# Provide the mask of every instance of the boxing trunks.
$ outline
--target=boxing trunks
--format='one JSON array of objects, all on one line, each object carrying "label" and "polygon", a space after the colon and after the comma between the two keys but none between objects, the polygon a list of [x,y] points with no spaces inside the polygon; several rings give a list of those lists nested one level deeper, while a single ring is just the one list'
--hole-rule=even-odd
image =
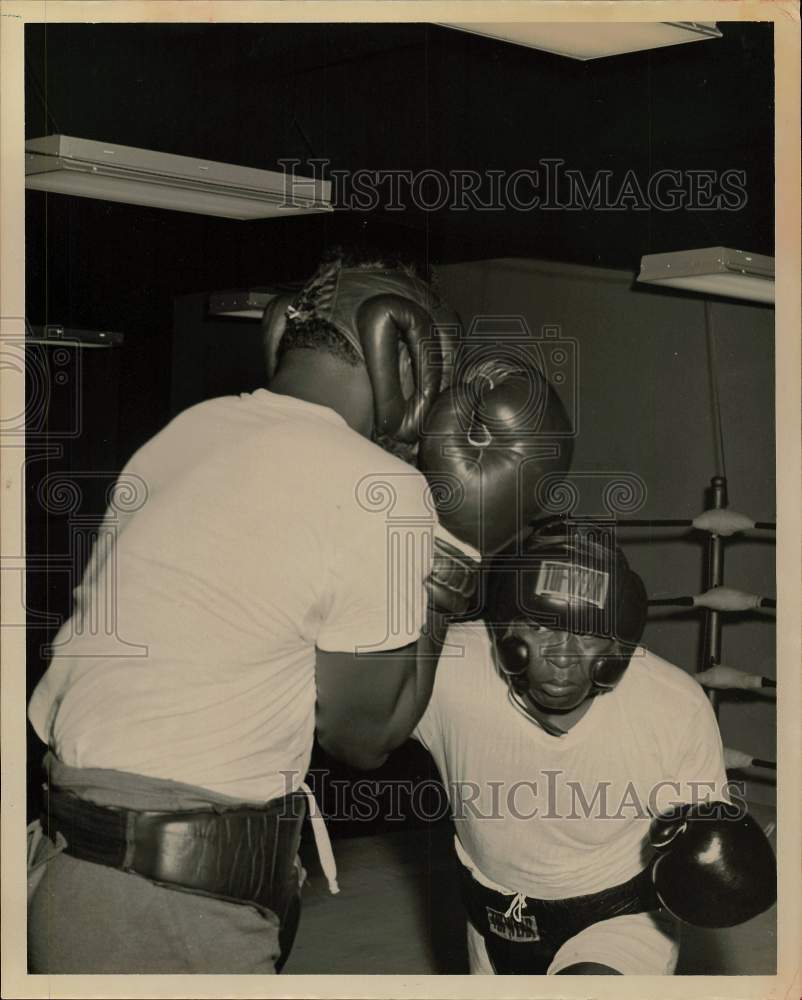
[{"label": "boxing trunks", "polygon": [[299,876],[295,863],[307,804],[303,791],[270,801],[263,807],[214,807],[176,811],[137,810],[95,804],[66,790],[51,786],[46,793],[46,807],[40,819],[44,833],[56,844],[59,833],[66,842],[65,853],[76,858],[135,874],[166,888],[251,906],[263,913],[270,911],[280,920],[279,943],[283,959],[276,966],[278,972],[292,945],[300,914]]},{"label": "boxing trunks", "polygon": [[545,975],[557,952],[564,943],[592,924],[619,916],[656,910],[658,906],[648,868],[623,884],[596,893],[558,900],[535,899],[518,894],[511,897],[480,884],[463,864],[459,864],[462,897],[471,923],[483,938],[488,955],[496,974],[522,974]]}]

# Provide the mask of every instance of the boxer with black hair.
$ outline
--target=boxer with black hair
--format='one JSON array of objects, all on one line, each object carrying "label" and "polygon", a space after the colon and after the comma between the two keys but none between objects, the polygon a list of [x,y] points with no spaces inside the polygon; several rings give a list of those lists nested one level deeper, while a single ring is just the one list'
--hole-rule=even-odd
[{"label": "boxer with black hair", "polygon": [[[440,522],[425,474],[397,456],[414,457],[419,434],[438,394],[450,384],[459,323],[416,274],[392,261],[338,257],[325,262],[298,296],[273,301],[264,316],[267,389],[201,403],[182,413],[136,453],[121,474],[147,485],[147,499],[134,511],[109,510],[75,598],[72,616],[54,639],[52,661],[29,702],[29,719],[48,749],[45,809],[30,834],[29,963],[33,973],[272,973],[282,968],[297,925],[302,871],[296,859],[308,790],[304,783],[316,730],[323,749],[356,767],[375,768],[406,739],[427,705],[444,633],[444,615],[467,611],[474,595],[480,547]],[[482,487],[499,511],[512,504],[517,452],[509,451],[502,482],[461,483],[465,500]],[[311,824],[334,892],[336,871],[316,809]],[[437,431],[445,450],[463,431],[454,423]],[[552,396],[547,411],[558,424],[565,416]],[[109,606],[116,616],[98,625],[95,614]],[[537,433],[529,421],[516,434]],[[565,453],[550,467],[566,467]]]},{"label": "boxer with black hair", "polygon": [[468,916],[468,946],[472,973],[589,974],[671,974],[676,966],[678,921],[714,928],[742,922],[769,907],[776,897],[776,864],[768,841],[741,804],[730,801],[720,737],[713,711],[699,685],[686,673],[638,645],[647,619],[644,586],[616,544],[610,525],[561,520],[539,525],[519,552],[497,558],[490,567],[484,621],[451,627],[447,646],[463,655],[443,658],[430,703],[414,734],[431,751],[450,796],[461,885]]}]

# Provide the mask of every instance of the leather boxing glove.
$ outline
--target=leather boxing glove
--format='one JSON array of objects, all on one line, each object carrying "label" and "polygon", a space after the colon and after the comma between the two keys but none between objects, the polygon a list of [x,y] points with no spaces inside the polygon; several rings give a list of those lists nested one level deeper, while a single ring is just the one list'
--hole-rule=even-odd
[{"label": "leather boxing glove", "polygon": [[423,423],[418,464],[432,486],[440,521],[456,538],[487,555],[497,552],[515,540],[541,511],[536,500],[538,483],[545,474],[565,472],[569,468],[572,451],[568,416],[555,391],[535,365],[485,357],[467,365],[456,377],[452,386],[438,396]]},{"label": "leather boxing glove", "polygon": [[[430,409],[435,398],[444,385],[444,354],[439,338],[434,334],[433,319],[424,308],[411,300],[398,295],[377,294],[363,302],[358,309],[357,322],[363,352],[374,395],[375,434],[379,438],[390,436],[403,443],[413,443],[419,439],[422,418]],[[408,360],[404,359],[403,368],[412,374],[415,389],[407,399],[402,382],[402,361],[399,355],[399,343],[405,347]]]},{"label": "leather boxing glove", "polygon": [[281,340],[286,329],[287,310],[291,305],[295,298],[296,293],[287,292],[278,295],[269,301],[262,316],[261,322],[266,373],[268,382],[274,377],[278,366],[278,352]]},{"label": "leather boxing glove", "polygon": [[681,806],[652,820],[649,840],[658,853],[652,864],[652,881],[660,904],[678,919],[694,926],[719,928],[736,925],[752,918],[770,907],[776,900],[776,860],[770,844],[757,823],[737,805],[720,802]]},{"label": "leather boxing glove", "polygon": [[479,608],[479,580],[480,564],[461,550],[439,537],[435,537],[432,570],[426,582],[429,604],[436,612],[446,615],[450,618],[461,618],[469,616],[477,612]]}]

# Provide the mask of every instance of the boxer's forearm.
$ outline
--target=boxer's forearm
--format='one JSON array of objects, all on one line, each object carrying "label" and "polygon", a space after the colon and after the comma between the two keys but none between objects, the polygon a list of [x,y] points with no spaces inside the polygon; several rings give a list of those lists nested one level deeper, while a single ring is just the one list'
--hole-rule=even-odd
[{"label": "boxer's forearm", "polygon": [[368,766],[364,769],[375,769],[383,764],[391,752],[403,744],[410,736],[425,712],[432,694],[437,668],[447,627],[439,615],[436,623],[430,621],[431,629],[418,640],[417,645],[414,670],[411,676],[402,686],[388,722],[369,726],[366,735],[366,746],[372,748],[372,753],[367,754]]},{"label": "boxer's forearm", "polygon": [[[348,662],[345,654],[324,654],[322,664],[319,656],[317,726],[319,743],[328,754],[352,766],[367,770],[380,767],[390,753],[408,738],[424,713],[432,693],[437,666],[447,627],[440,615],[429,618],[426,629],[417,642],[401,650],[353,658]],[[336,686],[332,687],[332,678],[336,678]]]},{"label": "boxer's forearm", "polygon": [[425,711],[432,693],[437,665],[447,632],[449,616],[460,615],[472,609],[477,591],[479,563],[446,540],[436,537],[431,571],[426,580],[428,607],[426,624],[418,641],[401,649],[366,655],[318,652],[317,665],[318,699],[317,728],[320,745],[333,756],[361,769],[374,769],[382,765],[389,754],[409,737]]}]

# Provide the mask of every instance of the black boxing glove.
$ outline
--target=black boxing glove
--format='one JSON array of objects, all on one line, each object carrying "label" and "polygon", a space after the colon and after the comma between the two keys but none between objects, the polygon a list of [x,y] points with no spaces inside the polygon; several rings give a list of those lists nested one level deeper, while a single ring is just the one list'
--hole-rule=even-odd
[{"label": "black boxing glove", "polygon": [[266,376],[269,382],[275,376],[278,366],[278,356],[281,340],[286,329],[287,311],[298,293],[286,292],[277,295],[269,301],[263,313],[261,322]]},{"label": "black boxing glove", "polygon": [[[375,434],[379,438],[390,436],[403,443],[413,443],[418,440],[422,418],[430,409],[444,382],[444,356],[440,339],[434,335],[433,319],[421,305],[399,295],[377,294],[362,303],[357,314],[357,326],[374,397]],[[402,382],[403,369],[412,376],[414,387],[408,397]],[[404,345],[407,353],[403,363],[399,356],[399,343]]]},{"label": "black boxing glove", "polygon": [[652,863],[651,877],[659,903],[679,920],[696,926],[718,928],[731,926],[747,921],[770,907],[776,900],[776,860],[768,840],[758,824],[737,805],[720,802],[681,806],[654,819],[650,829],[650,842],[658,853]]},{"label": "black boxing glove", "polygon": [[564,472],[569,468],[572,451],[568,416],[556,393],[534,364],[530,365],[484,358],[457,371],[453,385],[437,397],[424,421],[418,463],[432,486],[440,521],[456,538],[486,555],[497,552],[515,540],[540,512],[536,498],[538,484],[545,473]]},{"label": "black boxing glove", "polygon": [[480,563],[460,549],[452,545],[439,537],[435,537],[432,570],[426,581],[427,592],[430,607],[439,614],[446,615],[449,619],[467,617],[477,612],[479,605],[479,585]]}]

